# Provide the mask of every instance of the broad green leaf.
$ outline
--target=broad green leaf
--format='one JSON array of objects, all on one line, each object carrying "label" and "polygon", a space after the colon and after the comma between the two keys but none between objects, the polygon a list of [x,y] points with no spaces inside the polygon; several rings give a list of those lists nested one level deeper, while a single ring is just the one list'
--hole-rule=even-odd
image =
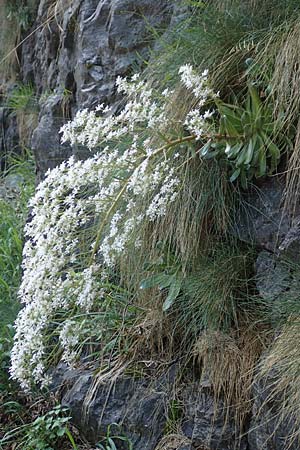
[{"label": "broad green leaf", "polygon": [[220,132],[221,134],[225,134],[231,137],[235,137],[240,136],[242,132],[242,128],[240,118],[236,115],[233,113],[229,114],[227,113],[223,113],[221,117],[221,121],[222,125],[220,128]]},{"label": "broad green leaf", "polygon": [[262,102],[260,98],[257,90],[254,86],[250,84],[248,87],[250,95],[251,101],[252,110],[256,117],[260,115],[262,108]]},{"label": "broad green leaf", "polygon": [[266,173],[266,151],[263,147],[260,152],[259,159],[259,175],[260,177],[265,175]]},{"label": "broad green leaf", "polygon": [[174,274],[170,275],[168,275],[166,274],[159,284],[159,288],[162,289],[164,289],[170,286],[172,283],[174,279]]},{"label": "broad green leaf", "polygon": [[240,175],[240,179],[242,187],[245,189],[247,188],[248,184],[247,174],[245,169],[242,168]]},{"label": "broad green leaf", "polygon": [[145,279],[141,281],[140,288],[141,289],[146,289],[159,286],[162,284],[164,287],[168,287],[172,281],[172,277],[163,273],[159,273],[161,274],[156,274],[152,275]]},{"label": "broad green leaf", "polygon": [[65,428],[61,428],[59,429],[58,429],[56,433],[58,435],[56,436],[62,437],[65,433],[66,432]]},{"label": "broad green leaf", "polygon": [[246,159],[247,155],[247,149],[248,149],[246,145],[244,145],[236,161],[236,166],[240,166],[244,164],[245,164]]},{"label": "broad green leaf", "polygon": [[240,168],[237,168],[233,173],[230,178],[230,182],[234,182],[239,176],[241,171]]},{"label": "broad green leaf", "polygon": [[226,143],[225,154],[228,155],[231,150],[231,146],[227,141]]},{"label": "broad green leaf", "polygon": [[219,155],[220,151],[218,150],[213,150],[215,151],[208,152],[205,156],[204,158],[206,159],[210,159],[214,158],[214,157]]},{"label": "broad green leaf", "polygon": [[202,148],[200,152],[200,155],[204,157],[208,152],[211,146],[211,141],[208,141]]},{"label": "broad green leaf", "polygon": [[108,438],[108,442],[110,446],[110,450],[117,450],[117,448],[113,440],[114,439]]},{"label": "broad green leaf", "polygon": [[256,138],[254,137],[255,138],[250,138],[249,141],[247,150],[246,155],[245,164],[247,165],[251,163],[253,157],[255,145],[256,145]]},{"label": "broad green leaf", "polygon": [[238,143],[236,144],[229,149],[231,150],[227,153],[227,157],[230,158],[236,157],[242,148],[244,144],[242,143]]},{"label": "broad green leaf", "polygon": [[166,311],[171,307],[178,296],[180,292],[182,284],[182,280],[178,278],[174,278],[174,280],[171,285],[170,288],[168,295],[163,305],[163,311]]}]

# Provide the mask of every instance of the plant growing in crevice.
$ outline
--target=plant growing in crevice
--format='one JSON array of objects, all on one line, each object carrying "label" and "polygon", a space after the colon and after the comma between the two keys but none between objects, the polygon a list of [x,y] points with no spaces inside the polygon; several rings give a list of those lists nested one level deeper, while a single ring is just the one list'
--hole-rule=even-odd
[{"label": "plant growing in crevice", "polygon": [[37,125],[38,117],[38,103],[34,88],[32,84],[24,84],[18,83],[9,95],[6,101],[7,108],[11,110],[11,112],[15,114],[17,119],[18,132],[19,136],[19,144],[23,150],[29,146],[31,134]]},{"label": "plant growing in crevice", "polygon": [[30,26],[32,22],[32,18],[33,10],[35,9],[34,5],[30,5],[31,1],[27,2],[23,0],[6,0],[6,7],[7,19],[11,22],[16,22],[21,31],[26,31]]},{"label": "plant growing in crevice", "polygon": [[140,284],[140,289],[158,288],[162,291],[168,291],[162,307],[163,311],[167,311],[172,306],[179,294],[182,286],[183,280],[182,268],[181,265],[171,253],[170,251],[164,251],[160,257],[155,261],[144,266],[145,270],[151,273],[151,275],[143,279]]},{"label": "plant growing in crevice", "polygon": [[122,433],[122,431],[121,427],[117,424],[112,424],[108,425],[106,435],[100,442],[96,444],[96,449],[105,450],[118,450],[118,444],[122,443],[122,448],[126,447],[126,450],[134,450],[132,442]]},{"label": "plant growing in crevice", "polygon": [[[176,198],[179,180],[172,163],[185,165],[184,159],[180,164],[180,154],[175,154],[173,149],[184,143],[195,140],[195,135],[166,138],[162,132],[158,144],[142,138],[137,134],[141,127],[158,128],[166,119],[164,110],[166,94],[156,101],[152,96],[152,92],[144,82],[135,77],[132,83],[118,79],[118,90],[133,96],[119,115],[100,118],[93,112],[79,112],[74,121],[63,128],[64,140],[70,139],[72,143],[78,142],[92,147],[105,141],[108,145],[102,152],[83,162],[72,159],[49,173],[45,181],[41,183],[31,204],[33,208],[33,217],[27,228],[28,239],[24,249],[24,276],[20,291],[23,300],[26,304],[17,321],[16,343],[13,350],[12,374],[28,387],[27,383],[32,374],[36,380],[41,379],[44,367],[42,361],[45,350],[45,325],[63,309],[86,312],[91,311],[95,302],[100,306],[106,296],[110,270],[129,244],[139,245],[138,228],[142,221],[152,222],[165,214],[166,208]],[[207,75],[203,74],[203,93],[198,92],[199,100],[204,101],[213,91],[207,87]],[[128,136],[127,151],[121,152],[112,148],[123,136]],[[35,280],[31,279],[32,269],[38,260],[42,270],[36,273]],[[106,112],[105,106],[99,105],[98,112]],[[36,316],[35,312],[43,306],[43,313]],[[49,294],[48,300],[44,294],[47,290]],[[42,215],[46,220],[41,223]],[[38,346],[38,355],[34,356]]]},{"label": "plant growing in crevice", "polygon": [[204,147],[201,152],[202,157],[222,156],[227,158],[232,168],[232,174],[229,180],[234,181],[240,176],[242,186],[246,188],[248,183],[253,177],[257,178],[272,174],[276,169],[281,158],[287,146],[287,142],[280,128],[283,124],[273,118],[273,111],[270,107],[267,102],[263,102],[259,96],[258,90],[254,85],[249,85],[247,95],[244,106],[238,106],[237,102],[234,104],[218,104],[218,110],[220,117],[220,124],[219,133],[224,136],[224,140],[217,143],[209,142]]},{"label": "plant growing in crevice", "polygon": [[[287,427],[288,431],[286,435],[284,444],[287,448],[299,445],[300,439],[299,431],[300,415],[299,405],[300,367],[300,360],[297,345],[300,329],[299,289],[300,281],[300,265],[287,257],[286,259],[280,259],[279,267],[282,275],[278,280],[277,290],[269,299],[265,297],[264,317],[264,321],[270,321],[272,325],[271,342],[258,367],[255,378],[255,385],[263,388],[263,397],[261,401],[261,408],[269,410],[272,421],[275,435],[282,426]],[[273,408],[274,404],[280,404],[280,408]],[[267,440],[272,441],[272,434]]]},{"label": "plant growing in crevice", "polygon": [[25,111],[33,108],[36,104],[34,89],[31,84],[24,85],[19,83],[13,91],[12,91],[7,100],[7,107],[15,112],[21,111]]},{"label": "plant growing in crevice", "polygon": [[[170,95],[168,90],[161,93],[155,91],[136,74],[130,82],[120,77],[117,81],[118,92],[127,94],[129,98],[123,110],[114,116],[108,114],[110,109],[100,104],[96,111],[80,111],[72,122],[68,123],[62,128],[63,140],[93,148],[97,146],[106,145],[99,153],[84,161],[76,161],[72,158],[50,172],[38,188],[35,196],[31,201],[32,219],[26,228],[28,237],[24,250],[24,275],[19,294],[26,306],[20,313],[16,323],[17,329],[12,362],[12,375],[28,388],[32,378],[36,381],[45,382],[44,373],[50,342],[47,335],[53,324],[57,328],[55,346],[61,344],[62,354],[70,360],[66,335],[74,347],[79,338],[72,320],[72,316],[81,316],[101,309],[110,293],[111,277],[131,248],[138,252],[143,244],[142,230],[146,227],[158,223],[168,216],[168,212],[185,186],[186,169],[198,157],[207,141],[228,138],[216,132],[213,110],[208,108],[215,103],[222,104],[210,85],[207,70],[200,75],[189,65],[184,65],[179,72],[182,83],[195,97],[195,106],[179,124],[167,115]],[[170,291],[163,309],[171,307],[182,288],[178,270],[164,285]],[[74,333],[65,333],[64,323],[67,311],[72,311],[70,330]],[[199,144],[199,149],[191,148],[190,143]],[[61,323],[56,320],[58,314],[64,319]]]},{"label": "plant growing in crevice", "polygon": [[165,428],[165,435],[169,435],[176,432],[178,428],[178,425],[183,414],[183,407],[182,403],[178,400],[174,399],[169,402],[168,407],[167,418]]}]

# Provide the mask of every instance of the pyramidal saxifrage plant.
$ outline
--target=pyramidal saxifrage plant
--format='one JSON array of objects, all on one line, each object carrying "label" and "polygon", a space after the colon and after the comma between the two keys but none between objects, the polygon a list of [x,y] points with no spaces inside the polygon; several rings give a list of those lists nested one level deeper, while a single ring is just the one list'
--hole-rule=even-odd
[{"label": "pyramidal saxifrage plant", "polygon": [[[203,112],[203,106],[213,101],[215,94],[209,86],[207,71],[198,76],[188,64],[180,69],[181,79],[184,85],[193,92],[199,104],[198,108],[189,113],[182,124],[181,134],[166,133],[166,129],[178,128],[178,124],[171,124],[167,112],[171,92],[167,90],[160,95],[136,75],[129,81],[118,77],[116,84],[118,92],[128,96],[128,101],[120,114],[112,115],[108,107],[100,104],[95,111],[80,110],[73,120],[62,127],[62,142],[69,141],[72,145],[81,144],[91,149],[102,147],[100,151],[85,161],[76,161],[73,157],[48,173],[44,181],[40,183],[31,202],[32,218],[26,227],[27,240],[23,252],[23,278],[19,293],[24,306],[17,319],[15,341],[12,353],[11,376],[20,382],[23,388],[28,389],[32,381],[44,384],[49,381],[45,373],[51,338],[61,346],[62,359],[71,363],[76,354],[75,349],[81,337],[80,325],[73,323],[72,319],[79,311],[86,312],[93,310],[105,298],[108,275],[129,245],[140,246],[139,229],[142,222],[155,220],[165,214],[168,207],[175,199],[181,186],[178,169],[186,161],[186,147],[180,148],[181,144],[198,139],[210,130],[213,111],[208,109]],[[117,145],[126,139],[126,149]],[[187,135],[183,130],[190,131]]]},{"label": "pyramidal saxifrage plant", "polygon": [[[222,102],[210,86],[207,70],[198,75],[190,65],[184,65],[179,70],[181,84],[193,95],[195,107],[179,121],[169,114],[171,94],[169,90],[159,93],[135,74],[130,81],[118,77],[116,84],[118,92],[127,96],[128,100],[121,112],[112,115],[109,107],[100,104],[95,111],[82,110],[77,113],[73,121],[66,124],[61,129],[62,141],[100,150],[85,161],[76,161],[73,157],[47,173],[45,180],[40,183],[30,204],[32,217],[26,228],[27,239],[23,255],[23,278],[19,293],[21,301],[24,305],[16,321],[16,334],[12,352],[11,375],[26,389],[30,389],[32,382],[46,384],[50,381],[46,371],[50,363],[49,355],[55,353],[61,354],[61,359],[72,364],[88,331],[81,318],[100,309],[107,296],[111,294],[110,273],[117,273],[119,262],[129,249],[141,246],[141,225],[156,221],[163,217],[184,185],[183,168],[209,143],[223,139],[225,159],[226,136],[220,136],[217,115],[213,109]],[[187,146],[196,142],[197,148],[192,155]]]}]

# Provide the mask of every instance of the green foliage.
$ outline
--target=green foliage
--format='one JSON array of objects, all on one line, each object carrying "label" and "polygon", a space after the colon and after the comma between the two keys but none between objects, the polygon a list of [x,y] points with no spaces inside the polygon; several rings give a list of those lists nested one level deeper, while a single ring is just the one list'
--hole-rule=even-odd
[{"label": "green foliage", "polygon": [[163,311],[167,311],[173,304],[180,292],[182,284],[182,269],[181,265],[169,251],[165,252],[154,262],[145,266],[146,270],[151,272],[151,275],[141,281],[140,288],[145,289],[156,287],[167,292],[167,295],[163,304]]},{"label": "green foliage", "polygon": [[168,251],[164,257],[160,257],[153,263],[145,267],[152,274],[142,280],[140,287],[142,289],[158,288],[164,299],[162,310],[175,312],[176,327],[179,334],[184,334],[184,339],[191,342],[204,330],[227,330],[238,324],[238,310],[243,311],[244,306],[243,293],[249,291],[250,287],[248,279],[252,271],[253,254],[251,249],[239,250],[234,242],[229,242],[228,245],[215,243],[215,247],[200,255],[194,267],[185,267],[184,271],[181,263]]},{"label": "green foliage", "polygon": [[14,301],[16,297],[16,292],[20,280],[21,270],[20,268],[22,255],[22,239],[23,227],[28,214],[27,203],[34,190],[34,168],[32,159],[27,157],[24,158],[11,158],[9,163],[10,167],[0,180],[0,186],[3,193],[3,198],[0,198],[0,211],[1,215],[0,234],[0,299],[1,317],[0,330],[8,324],[12,316],[14,317],[15,311]]},{"label": "green foliage", "polygon": [[[187,2],[192,10],[192,14],[172,32],[166,35],[159,50],[159,54],[155,53],[148,69],[149,75],[163,86],[172,83],[177,87],[178,69],[182,64],[191,63],[199,73],[204,69],[208,69],[215,90],[219,90],[222,101],[216,102],[221,123],[216,125],[219,130],[220,138],[212,139],[203,147],[202,155],[207,158],[215,156],[229,162],[231,182],[238,179],[244,188],[253,179],[274,173],[286,150],[292,147],[291,138],[295,136],[294,117],[286,127],[287,114],[298,102],[294,72],[295,62],[298,57],[294,42],[298,40],[298,36],[291,36],[291,31],[300,13],[299,3],[293,0],[279,1],[264,0],[263,5],[255,0],[240,2],[235,0],[215,1],[209,2]],[[193,107],[193,101],[190,97],[179,93],[174,99],[174,108],[178,117]],[[290,78],[282,77],[278,67],[286,66],[291,73]],[[279,56],[282,48],[282,55],[289,61],[274,63]],[[290,40],[292,48],[283,48]],[[294,168],[288,178],[294,177]],[[222,135],[228,135],[227,139],[221,139]],[[292,52],[297,57],[291,60]],[[281,83],[282,89],[277,89]],[[274,97],[275,91],[278,98]]]},{"label": "green foliage", "polygon": [[19,84],[12,92],[9,97],[7,103],[8,108],[9,108],[16,112],[19,111],[23,111],[31,109],[35,106],[36,101],[35,100],[34,88],[31,84],[25,85]]},{"label": "green foliage", "polygon": [[[132,302],[133,294],[122,287],[111,283],[106,283],[105,287],[110,289],[110,293],[106,297],[99,300],[98,304],[86,314],[79,311],[73,311],[72,321],[75,327],[78,323],[78,334],[80,337],[78,344],[74,350],[79,357],[84,354],[86,360],[102,359],[104,361],[114,360],[121,356],[126,356],[130,349],[130,335],[129,330],[133,328],[136,322],[137,317],[142,310]],[[56,332],[49,329],[49,365],[56,363],[59,356],[59,352],[56,346]],[[62,314],[57,316],[56,323],[62,322],[68,318]]]},{"label": "green foliage", "polygon": [[14,448],[22,450],[57,450],[58,446],[63,442],[63,438],[68,438],[74,450],[77,450],[73,437],[68,429],[68,425],[71,418],[68,414],[68,409],[57,406],[45,414],[39,417],[32,422],[6,433],[0,441],[0,446],[4,444],[6,445],[10,442],[14,443]]},{"label": "green foliage", "polygon": [[54,450],[58,440],[66,434],[67,429],[66,427],[70,419],[70,416],[65,417],[67,410],[60,407],[57,407],[43,416],[37,418],[28,429],[26,435],[26,440],[22,444],[23,449],[45,450]]},{"label": "green foliage", "polygon": [[184,342],[191,343],[204,330],[218,330],[227,331],[232,327],[238,326],[238,318],[247,303],[247,297],[245,300],[245,293],[249,292],[253,258],[251,249],[240,250],[232,241],[227,244],[215,244],[214,248],[199,257],[198,266],[184,277],[181,294],[173,306],[176,314],[176,325],[178,332],[182,334]]},{"label": "green foliage", "polygon": [[31,157],[28,155],[22,158],[16,157],[9,160],[10,168],[4,173],[0,179],[0,213],[1,217],[0,232],[0,395],[8,395],[12,388],[7,371],[9,365],[10,351],[12,345],[13,335],[13,329],[12,325],[19,309],[20,305],[16,297],[21,275],[22,241],[23,227],[28,215],[27,203],[34,190],[34,166]]},{"label": "green foliage", "polygon": [[122,448],[123,450],[125,443],[126,445],[126,449],[129,450],[133,450],[133,446],[131,441],[125,436],[122,433],[120,426],[117,424],[110,424],[107,428],[107,432],[105,437],[102,440],[102,441],[97,444],[96,443],[96,448],[102,450],[118,450],[118,442],[122,444]]},{"label": "green foliage", "polygon": [[178,428],[178,423],[179,423],[183,413],[183,405],[178,400],[174,399],[172,400],[171,400],[168,406],[168,410],[167,419],[165,427],[165,434],[170,434],[176,432]]},{"label": "green foliage", "polygon": [[[230,179],[232,182],[239,178],[243,187],[247,187],[248,182],[255,178],[263,177],[272,174],[276,169],[287,143],[284,139],[283,133],[278,127],[283,125],[273,118],[273,112],[268,103],[261,100],[257,88],[252,85],[248,85],[248,93],[243,106],[239,106],[237,102],[230,104],[226,104],[222,102],[217,102],[218,111],[220,115],[219,140],[216,142],[209,141],[203,148],[200,153],[202,157],[206,158],[217,157],[225,157],[227,161],[232,168],[232,173]],[[279,142],[278,146],[275,142]]]},{"label": "green foliage", "polygon": [[21,0],[6,0],[7,19],[12,22],[16,22],[22,31],[26,31],[30,26],[32,22],[32,14],[36,3],[32,0],[28,2]]},{"label": "green foliage", "polygon": [[221,89],[230,94],[231,89],[236,90],[243,81],[243,74],[246,69],[245,60],[250,56],[260,55],[255,49],[260,47],[267,36],[288,20],[294,20],[300,12],[299,2],[295,0],[264,0],[263,3],[257,0],[246,0],[242,2],[238,0],[225,0],[203,1],[185,0],[187,4],[191,7],[192,13],[187,19],[161,38],[161,45],[158,52],[154,53],[148,69],[155,79],[159,78],[161,82],[176,82],[179,67],[183,64],[190,63],[195,67],[200,69],[209,69],[212,74],[216,89]]}]

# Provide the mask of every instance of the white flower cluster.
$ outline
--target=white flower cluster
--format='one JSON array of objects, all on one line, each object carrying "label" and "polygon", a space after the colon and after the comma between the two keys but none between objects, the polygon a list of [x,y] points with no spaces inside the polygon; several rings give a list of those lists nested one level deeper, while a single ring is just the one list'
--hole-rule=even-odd
[{"label": "white flower cluster", "polygon": [[72,365],[77,356],[76,347],[80,340],[80,327],[78,323],[73,320],[67,319],[64,323],[62,328],[60,332],[59,338],[61,345],[64,351],[63,354],[62,359],[70,365]]},{"label": "white flower cluster", "polygon": [[134,131],[139,126],[145,126],[152,129],[159,128],[166,123],[165,103],[158,103],[153,97],[153,90],[143,81],[138,81],[138,76],[134,76],[130,82],[120,77],[116,79],[117,92],[122,93],[130,97],[124,108],[119,114],[113,115],[109,115],[110,109],[102,104],[97,107],[95,111],[89,111],[85,109],[77,113],[73,121],[66,124],[61,128],[62,138],[62,143],[69,141],[72,145],[79,144],[86,146],[91,149],[103,142],[119,139],[123,136]]},{"label": "white flower cluster", "polygon": [[[71,363],[75,356],[75,350],[78,343],[78,329],[73,320],[74,310],[87,313],[95,308],[101,309],[101,300],[106,296],[105,285],[108,271],[127,250],[130,245],[140,246],[139,230],[143,222],[155,220],[166,214],[168,207],[176,198],[180,185],[180,180],[176,167],[186,158],[172,145],[181,142],[177,135],[166,138],[144,138],[140,130],[164,130],[168,121],[166,116],[168,91],[157,99],[149,86],[136,76],[129,82],[121,78],[117,79],[117,89],[130,97],[120,114],[108,115],[110,110],[101,104],[94,113],[85,110],[78,113],[73,121],[65,125],[61,130],[63,142],[79,143],[90,148],[107,143],[101,151],[85,161],[77,161],[73,158],[47,173],[45,180],[38,186],[34,197],[31,201],[32,218],[26,227],[27,240],[24,249],[23,278],[19,293],[24,306],[17,319],[15,340],[12,355],[11,375],[27,390],[32,382],[47,383],[45,374],[49,341],[59,343],[63,351],[62,358]],[[180,70],[184,84],[193,90],[202,103],[214,95],[208,88],[206,72],[198,79],[188,65]],[[200,108],[197,114],[193,111],[182,121],[182,126],[190,129],[194,134],[187,138],[191,140],[202,136],[212,113],[207,111],[200,115]],[[118,148],[118,144],[124,135],[128,144],[125,151]],[[55,337],[48,338],[55,329]]]},{"label": "white flower cluster", "polygon": [[192,91],[197,100],[198,107],[189,112],[185,120],[185,124],[188,130],[196,136],[197,140],[201,138],[209,132],[208,121],[213,115],[214,111],[207,110],[203,113],[202,110],[203,106],[207,104],[211,100],[219,96],[219,94],[214,92],[209,85],[208,78],[208,70],[203,71],[201,75],[197,74],[191,65],[188,64],[181,67],[179,71],[181,76],[181,80],[185,87]]},{"label": "white flower cluster", "polygon": [[[16,333],[12,356],[11,375],[21,382],[23,388],[29,388],[31,378],[37,382],[46,382],[44,376],[48,342],[47,333],[50,333],[53,322],[59,323],[56,315],[77,309],[88,313],[93,307],[95,302],[99,302],[105,293],[102,286],[106,279],[101,266],[83,255],[90,250],[84,247],[84,241],[89,242],[90,225],[95,217],[95,206],[91,208],[92,193],[83,197],[79,194],[90,184],[94,184],[98,176],[97,171],[93,170],[96,158],[76,163],[73,159],[50,172],[45,180],[39,186],[35,195],[30,204],[33,215],[31,220],[26,227],[27,241],[24,247],[23,267],[24,273],[19,292],[20,297],[24,305],[16,321]],[[68,346],[62,358],[70,360],[70,352]]]},{"label": "white flower cluster", "polygon": [[190,64],[182,66],[179,70],[179,75],[180,73],[182,83],[186,86],[187,89],[191,90],[197,99],[199,99],[199,105],[204,106],[208,99],[218,96],[209,85],[208,76],[208,70],[204,70],[200,75],[196,72]]},{"label": "white flower cluster", "polygon": [[208,119],[209,119],[213,116],[214,112],[215,111],[211,111],[207,110],[202,114],[200,110],[198,109],[194,109],[188,113],[186,119],[185,124],[188,130],[196,136],[196,140],[202,139],[204,135],[206,138],[210,131],[210,127],[208,125]]}]

